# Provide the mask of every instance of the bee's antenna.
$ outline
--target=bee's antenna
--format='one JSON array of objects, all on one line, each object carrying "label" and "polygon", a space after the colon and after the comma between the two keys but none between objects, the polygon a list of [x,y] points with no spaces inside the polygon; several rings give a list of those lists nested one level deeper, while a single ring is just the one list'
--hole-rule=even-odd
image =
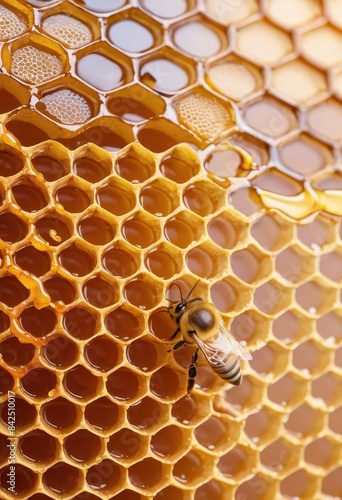
[{"label": "bee's antenna", "polygon": [[[178,289],[180,293],[181,301],[182,302],[184,302],[183,295],[182,297],[182,292],[180,286],[179,287],[178,283],[173,283],[169,286],[169,290],[168,288],[169,291],[172,286],[176,286]],[[167,298],[166,299],[167,301],[173,304],[179,302],[177,301],[173,301]]]},{"label": "bee's antenna", "polygon": [[198,283],[199,283],[200,279],[198,280],[197,280],[192,288],[189,292],[185,299],[185,303],[186,302],[193,292]]}]

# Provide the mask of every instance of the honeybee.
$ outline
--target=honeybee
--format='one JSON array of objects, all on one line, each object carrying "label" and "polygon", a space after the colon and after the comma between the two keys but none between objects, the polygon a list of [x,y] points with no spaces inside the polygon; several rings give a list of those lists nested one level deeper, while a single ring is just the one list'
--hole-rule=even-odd
[{"label": "honeybee", "polygon": [[184,339],[178,342],[174,345],[173,350],[178,350],[188,344],[198,346],[192,357],[191,363],[188,372],[187,397],[189,397],[195,383],[195,379],[197,372],[198,351],[201,350],[213,370],[224,380],[234,385],[239,385],[242,380],[242,373],[240,359],[248,360],[252,357],[247,351],[226,329],[219,311],[210,303],[206,302],[200,297],[189,298],[190,297],[199,281],[197,281],[184,300],[180,287],[175,283],[171,285],[179,288],[181,301],[175,302],[166,299],[173,304],[167,308],[169,314],[172,319],[178,326],[170,340],[174,339],[180,331]]}]

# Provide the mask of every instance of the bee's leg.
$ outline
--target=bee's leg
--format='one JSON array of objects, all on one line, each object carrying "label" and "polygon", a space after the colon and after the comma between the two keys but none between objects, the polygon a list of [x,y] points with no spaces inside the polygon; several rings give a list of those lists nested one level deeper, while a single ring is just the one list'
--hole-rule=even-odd
[{"label": "bee's leg", "polygon": [[197,370],[198,352],[198,348],[194,353],[192,357],[191,364],[188,371],[188,375],[187,394],[186,399],[189,399],[190,395],[195,383],[195,378],[197,374]]},{"label": "bee's leg", "polygon": [[[183,346],[187,344],[188,343],[184,340],[180,340],[182,341],[177,342],[174,346],[172,350],[178,350],[182,348]],[[171,350],[166,351],[169,352],[171,352]]]},{"label": "bee's leg", "polygon": [[173,340],[180,331],[180,330],[179,326],[174,333],[172,335],[169,340]]}]

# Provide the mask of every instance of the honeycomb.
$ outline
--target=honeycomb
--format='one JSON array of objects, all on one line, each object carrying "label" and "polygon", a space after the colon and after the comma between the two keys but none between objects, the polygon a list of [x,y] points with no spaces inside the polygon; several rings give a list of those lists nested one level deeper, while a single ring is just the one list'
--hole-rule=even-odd
[{"label": "honeycomb", "polygon": [[[203,500],[342,499],[341,419],[342,367],[342,204],[341,145],[342,139],[341,2],[309,0],[186,0],[70,0],[0,0],[1,71],[0,76],[0,251],[0,499],[147,500]],[[184,296],[199,279],[194,293],[213,303],[222,315],[225,325],[252,355],[252,361],[243,364],[243,382],[237,387],[223,383],[200,355],[195,387],[188,400],[185,394],[193,347],[169,352],[175,327],[165,309],[169,300],[179,300],[178,284]]]}]

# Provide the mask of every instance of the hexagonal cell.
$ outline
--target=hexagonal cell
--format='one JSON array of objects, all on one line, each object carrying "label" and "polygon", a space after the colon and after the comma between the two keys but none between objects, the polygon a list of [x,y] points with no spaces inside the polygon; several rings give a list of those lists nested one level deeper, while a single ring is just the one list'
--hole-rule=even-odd
[{"label": "hexagonal cell", "polygon": [[235,316],[228,328],[237,340],[243,343],[254,344],[260,347],[260,343],[266,341],[270,334],[271,320],[254,310],[248,310],[240,314]]},{"label": "hexagonal cell", "polygon": [[109,454],[117,461],[121,460],[126,464],[143,458],[147,451],[148,447],[148,440],[147,436],[143,436],[127,428],[123,428],[116,433],[112,434],[108,440],[107,447]]},{"label": "hexagonal cell", "polygon": [[274,441],[274,436],[278,435],[279,430],[282,424],[281,414],[276,412],[266,407],[260,409],[251,415],[247,416],[245,424],[244,431],[252,442],[261,445],[270,441]]},{"label": "hexagonal cell", "polygon": [[57,320],[55,311],[47,307],[39,309],[33,306],[30,306],[25,308],[19,317],[20,326],[30,334],[34,337],[38,338],[42,338],[54,332],[55,327]]},{"label": "hexagonal cell", "polygon": [[270,275],[272,271],[272,264],[271,259],[265,256],[255,247],[250,245],[245,249],[234,252],[230,257],[230,263],[232,270],[236,276],[245,282],[251,284],[263,280],[264,277]]},{"label": "hexagonal cell", "polygon": [[313,100],[324,97],[327,93],[327,82],[324,73],[300,59],[295,59],[273,69],[271,75],[271,86],[275,91],[291,101],[297,104],[305,103],[306,104]]},{"label": "hexagonal cell", "polygon": [[310,248],[316,253],[320,253],[322,249],[327,245],[332,244],[335,240],[335,224],[332,220],[322,216],[318,215],[312,222],[305,224],[296,226],[297,232],[297,236],[300,241],[304,244]]},{"label": "hexagonal cell", "polygon": [[147,335],[132,342],[126,349],[126,355],[127,359],[131,365],[145,373],[148,372],[154,371],[164,364],[166,356],[165,349],[160,344],[155,342]]},{"label": "hexagonal cell", "polygon": [[213,456],[207,454],[197,450],[195,451],[190,451],[174,465],[172,473],[176,481],[180,483],[195,486],[201,481],[201,477],[205,474],[210,477],[213,469],[215,460]]},{"label": "hexagonal cell", "polygon": [[233,488],[225,483],[221,483],[215,479],[211,479],[211,480],[205,483],[201,486],[196,489],[194,497],[194,500],[206,500],[210,498],[212,500],[220,500],[224,498],[224,495],[230,495],[233,499]]},{"label": "hexagonal cell", "polygon": [[76,423],[78,424],[81,419],[81,411],[78,406],[68,400],[61,397],[58,397],[43,404],[40,410],[40,421],[49,427],[46,428],[53,433],[59,433],[63,430],[64,431],[73,427]]},{"label": "hexagonal cell", "polygon": [[155,275],[162,279],[169,279],[181,272],[183,263],[181,252],[178,250],[163,242],[162,244],[148,252],[145,257],[145,267],[151,272]]},{"label": "hexagonal cell", "polygon": [[289,350],[282,348],[278,343],[270,342],[260,349],[253,351],[253,358],[250,362],[250,366],[261,376],[269,379],[271,374],[275,378],[284,373],[289,368],[290,355]]},{"label": "hexagonal cell", "polygon": [[32,369],[29,371],[21,378],[20,383],[22,390],[29,396],[34,397],[32,398],[46,399],[49,397],[49,393],[56,388],[57,384],[57,378],[55,373],[45,368],[39,368]]},{"label": "hexagonal cell", "polygon": [[285,5],[279,0],[271,0],[267,3],[266,10],[267,16],[273,20],[273,21],[287,29],[291,29],[300,26],[305,25],[317,18],[322,14],[322,9],[319,3],[314,0],[290,0],[285,9]]},{"label": "hexagonal cell", "polygon": [[259,68],[247,61],[234,55],[230,55],[209,65],[206,74],[206,81],[214,90],[231,99],[238,102],[249,97],[263,86],[263,77]]},{"label": "hexagonal cell", "polygon": [[101,335],[103,336],[98,336],[85,345],[83,355],[86,360],[90,366],[101,372],[106,372],[112,369],[118,365],[122,358],[122,354],[116,343],[114,343],[108,335]]},{"label": "hexagonal cell", "polygon": [[238,441],[240,434],[240,425],[228,419],[219,418],[216,416],[211,416],[194,430],[194,434],[198,443],[207,450],[223,453],[230,448]]},{"label": "hexagonal cell", "polygon": [[163,34],[161,25],[151,17],[146,15],[140,10],[136,8],[133,8],[122,11],[108,19],[108,27],[107,36],[110,42],[122,51],[136,54],[144,52],[160,45],[163,39]]},{"label": "hexagonal cell", "polygon": [[284,438],[280,438],[275,441],[262,450],[260,454],[260,461],[265,467],[275,472],[279,475],[287,475],[291,471],[297,468],[301,457],[302,446],[292,443]]},{"label": "hexagonal cell", "polygon": [[38,477],[37,473],[25,466],[17,463],[13,465],[14,469],[10,469],[10,465],[7,465],[0,470],[0,485],[2,490],[6,494],[11,495],[11,484],[9,480],[10,474],[14,472],[16,480],[15,481],[18,486],[16,489],[17,494],[26,496],[33,492],[37,485]]},{"label": "hexagonal cell", "polygon": [[162,4],[157,0],[139,0],[140,6],[148,12],[148,13],[163,19],[172,19],[182,15],[194,9],[196,5],[194,0],[187,1],[185,0],[177,0],[171,4]]},{"label": "hexagonal cell", "polygon": [[121,367],[107,376],[106,386],[108,394],[119,401],[130,401],[135,400],[146,392],[146,382],[144,378],[140,376],[135,372],[125,367]]},{"label": "hexagonal cell", "polygon": [[165,481],[166,473],[169,472],[164,464],[150,457],[149,457],[129,467],[128,472],[128,476],[131,484],[136,487],[144,490],[148,489],[149,493],[157,491],[162,486]]},{"label": "hexagonal cell", "polygon": [[191,445],[191,431],[174,425],[168,425],[156,433],[151,439],[151,443],[150,445],[152,452],[166,462],[172,462],[178,459],[186,453]]},{"label": "hexagonal cell", "polygon": [[208,177],[218,184],[224,187],[229,187],[232,182],[234,177],[245,177],[255,166],[252,158],[246,151],[239,147],[228,143],[221,143],[221,145],[210,152],[210,154],[204,159],[204,168],[209,172]]},{"label": "hexagonal cell", "polygon": [[87,242],[97,246],[102,246],[107,244],[111,242],[115,236],[115,232],[116,227],[112,223],[111,225],[112,220],[104,220],[100,211],[96,211],[87,213],[87,215],[80,218],[77,224],[77,231],[80,237]]},{"label": "hexagonal cell", "polygon": [[302,53],[310,60],[314,63],[324,68],[328,68],[338,64],[342,61],[340,54],[342,47],[342,35],[338,30],[327,24],[313,29],[301,34],[300,45]]},{"label": "hexagonal cell", "polygon": [[189,250],[185,256],[185,261],[187,266],[190,271],[199,277],[209,279],[215,277],[220,277],[227,267],[227,255],[222,249],[216,249],[214,245],[209,243],[205,243],[197,246]]},{"label": "hexagonal cell", "polygon": [[[225,391],[224,396],[225,400],[237,410],[248,412],[260,405],[264,397],[264,383],[257,379],[249,375],[245,376],[243,376],[241,384],[238,386],[226,385],[227,389]],[[244,367],[242,365],[242,375],[244,371]]]},{"label": "hexagonal cell", "polygon": [[176,146],[181,143],[186,143],[196,149],[200,146],[200,140],[190,131],[168,119],[162,117],[160,118],[154,118],[139,127],[137,137],[140,143],[154,153],[161,153],[175,147]]},{"label": "hexagonal cell", "polygon": [[160,227],[155,224],[155,218],[146,212],[138,211],[135,214],[125,220],[121,228],[122,235],[127,242],[138,248],[146,248],[160,239]]},{"label": "hexagonal cell", "polygon": [[191,178],[199,173],[201,167],[198,156],[193,150],[193,149],[184,144],[184,145],[175,146],[170,152],[170,153],[162,157],[159,164],[159,169],[163,176],[179,184],[189,181]]},{"label": "hexagonal cell", "polygon": [[269,147],[267,143],[252,135],[241,131],[239,131],[229,136],[229,142],[245,151],[253,158],[253,162],[259,167],[261,167],[269,163],[270,157]]},{"label": "hexagonal cell", "polygon": [[342,418],[341,420],[342,414],[342,406],[341,406],[336,409],[330,412],[329,415],[329,427],[333,432],[337,434],[342,435]]},{"label": "hexagonal cell", "polygon": [[225,455],[221,457],[217,465],[217,467],[222,474],[227,478],[233,478],[239,481],[248,476],[256,468],[257,464],[257,455],[255,451],[248,447],[243,445],[239,444]]},{"label": "hexagonal cell", "polygon": [[[27,299],[29,295],[29,290],[21,284],[21,283],[16,277],[12,276],[4,276],[0,278],[0,302],[11,308],[16,306]],[[19,262],[23,263],[24,269],[27,262],[25,263],[24,258],[21,261],[19,257]]]},{"label": "hexagonal cell", "polygon": [[79,352],[77,346],[74,342],[63,335],[56,335],[51,341],[41,348],[41,355],[43,355],[45,360],[52,366],[56,368],[66,368],[75,363],[79,355]]},{"label": "hexagonal cell", "polygon": [[319,408],[313,408],[306,403],[304,403],[296,409],[292,411],[285,422],[285,429],[293,434],[298,438],[309,438],[310,440],[318,435],[324,427],[326,422],[325,419],[325,413]]},{"label": "hexagonal cell", "polygon": [[145,57],[140,61],[139,76],[141,82],[159,93],[163,95],[171,95],[194,83],[196,79],[196,71],[194,61],[182,55],[170,48],[166,47],[153,52],[153,55]]},{"label": "hexagonal cell", "polygon": [[179,195],[177,187],[167,179],[159,178],[141,188],[139,195],[139,199],[141,207],[148,212],[158,217],[164,217],[169,215],[179,206]]},{"label": "hexagonal cell", "polygon": [[14,243],[20,241],[26,237],[28,231],[27,222],[25,222],[21,218],[16,215],[9,212],[4,211],[0,216],[0,237],[4,242],[9,243]]},{"label": "hexagonal cell", "polygon": [[277,139],[291,132],[298,127],[298,123],[295,111],[291,108],[279,100],[269,96],[264,97],[244,106],[243,111],[243,117],[246,124],[257,132],[269,139]]},{"label": "hexagonal cell", "polygon": [[214,304],[220,311],[225,313],[234,310],[235,314],[247,305],[246,304],[251,297],[252,291],[245,285],[238,281],[233,276],[228,278],[224,278],[212,285],[210,291],[210,297]]},{"label": "hexagonal cell", "polygon": [[208,235],[214,243],[225,249],[230,249],[236,247],[239,243],[244,244],[247,238],[248,226],[244,221],[237,219],[231,211],[225,211],[208,221],[207,228]]},{"label": "hexagonal cell", "polygon": [[261,64],[272,64],[278,62],[293,51],[293,44],[290,36],[284,31],[276,27],[269,22],[264,20],[260,20],[249,24],[237,30],[236,41],[236,47],[239,52],[248,59],[255,63]]},{"label": "hexagonal cell", "polygon": [[173,42],[181,52],[193,57],[201,59],[213,56],[226,49],[228,45],[227,32],[215,23],[208,21],[203,15],[198,15],[191,18],[187,18],[186,23],[183,21],[172,26],[170,33]]},{"label": "hexagonal cell", "polygon": [[130,248],[123,242],[116,242],[116,244],[106,249],[102,256],[102,264],[105,270],[117,278],[126,278],[133,275],[137,271],[140,266],[140,254],[135,252]]},{"label": "hexagonal cell", "polygon": [[196,426],[207,419],[210,412],[209,407],[210,403],[208,398],[204,398],[201,396],[196,395],[192,393],[189,398],[183,397],[177,401],[172,405],[171,414],[172,418],[181,424],[188,426]]},{"label": "hexagonal cell", "polygon": [[37,110],[56,122],[65,125],[78,125],[83,124],[99,113],[99,103],[98,96],[90,89],[72,77],[67,77],[59,79],[57,87],[55,83],[50,83],[42,87],[39,94],[39,100],[36,104]]},{"label": "hexagonal cell", "polygon": [[48,12],[42,17],[41,24],[42,30],[66,46],[67,48],[76,49],[90,43],[94,39],[100,37],[100,31],[95,19],[88,14],[85,14],[84,11],[67,2],[64,2],[56,7],[48,10]]},{"label": "hexagonal cell", "polygon": [[127,341],[140,336],[144,329],[144,320],[142,315],[138,315],[135,309],[126,304],[122,307],[116,308],[105,317],[104,324],[109,333],[114,336],[114,337],[123,341]]},{"label": "hexagonal cell", "polygon": [[[17,396],[15,400],[16,410],[16,428],[20,430],[21,433],[28,429],[30,429],[36,424],[37,418],[37,411],[35,406],[30,404],[28,401]],[[7,428],[11,425],[9,417],[11,409],[8,399],[0,405],[0,413],[1,421]],[[6,391],[2,391],[2,389],[7,381],[5,379],[5,373],[9,373],[2,368],[1,369],[1,392],[2,394]],[[6,393],[7,396],[7,390],[11,390],[13,386],[7,386]]]},{"label": "hexagonal cell", "polygon": [[245,0],[241,2],[236,2],[231,4],[227,4],[221,0],[205,0],[205,10],[206,14],[214,19],[218,22],[224,25],[229,25],[232,23],[237,23],[246,19],[250,17],[258,11],[258,5],[256,0]]},{"label": "hexagonal cell", "polygon": [[20,454],[28,460],[35,463],[46,465],[54,460],[55,456],[59,451],[59,443],[54,437],[42,430],[36,429],[20,437],[18,445],[20,452]]},{"label": "hexagonal cell", "polygon": [[340,282],[342,275],[341,271],[342,267],[342,251],[336,250],[329,253],[322,255],[320,259],[320,269],[321,273],[331,280],[336,282]]},{"label": "hexagonal cell", "polygon": [[[12,389],[14,385],[14,379],[12,375],[2,367],[0,367],[1,380],[0,391],[0,395],[3,395],[8,393],[8,391]],[[1,419],[5,422],[5,417]]]},{"label": "hexagonal cell", "polygon": [[288,373],[268,387],[268,391],[267,389],[269,399],[275,403],[287,409],[287,410],[294,407],[299,406],[300,402],[304,400],[307,394],[308,390],[308,384],[306,380],[295,375],[290,372]]},{"label": "hexagonal cell", "polygon": [[86,476],[86,481],[90,488],[101,494],[102,496],[106,495],[107,496],[122,490],[126,480],[126,475],[124,469],[115,462],[109,459],[105,459],[88,469]]},{"label": "hexagonal cell", "polygon": [[315,270],[315,261],[314,257],[308,254],[296,245],[288,247],[276,256],[275,267],[277,272],[286,280],[292,283],[299,283],[311,275]]},{"label": "hexagonal cell", "polygon": [[305,134],[301,134],[278,146],[279,157],[282,163],[288,168],[294,172],[304,177],[308,177],[325,168],[332,165],[334,161],[332,153],[326,146],[326,145]]},{"label": "hexagonal cell", "polygon": [[37,149],[33,148],[30,156],[31,162],[35,170],[41,174],[47,182],[53,182],[67,175],[70,171],[70,160],[68,152],[65,148],[53,141],[50,141],[44,144],[44,147],[40,146]]},{"label": "hexagonal cell", "polygon": [[103,383],[102,378],[95,376],[91,372],[81,365],[76,365],[64,374],[63,381],[63,385],[65,389],[71,397],[84,401],[88,401],[98,394],[103,390]]},{"label": "hexagonal cell", "polygon": [[75,175],[93,184],[99,182],[112,173],[112,159],[109,153],[98,147],[92,144],[89,144],[80,148],[75,155],[72,166],[72,169]]},{"label": "hexagonal cell", "polygon": [[251,236],[266,250],[278,250],[287,244],[292,239],[293,233],[293,226],[287,222],[286,222],[279,216],[275,214],[271,216],[266,214],[254,221],[251,227]]},{"label": "hexagonal cell", "polygon": [[105,42],[99,42],[79,50],[76,55],[77,60],[76,65],[76,73],[80,79],[100,91],[107,92],[132,81],[133,75],[132,61],[125,55],[115,49]]},{"label": "hexagonal cell", "polygon": [[212,214],[225,205],[225,190],[219,188],[212,182],[208,179],[202,180],[192,184],[189,184],[183,192],[183,201],[187,208],[194,212],[202,217]]},{"label": "hexagonal cell", "polygon": [[306,446],[304,456],[304,460],[308,463],[324,468],[325,471],[333,465],[337,463],[340,455],[340,448],[337,442],[327,437],[323,437],[312,442]]},{"label": "hexagonal cell", "polygon": [[[110,113],[120,117],[127,122],[135,123],[144,121],[159,115],[159,116],[164,114],[166,106],[163,99],[138,83],[134,83],[124,88],[120,88],[109,95],[106,104]],[[141,159],[142,161],[146,161],[147,153]],[[137,144],[132,144],[132,150],[134,151]]]},{"label": "hexagonal cell", "polygon": [[342,387],[342,383],[341,379],[338,375],[333,372],[329,372],[316,379],[311,382],[311,393],[314,398],[318,398],[322,403],[328,406],[333,406],[340,403],[339,396]]},{"label": "hexagonal cell", "polygon": [[136,278],[126,283],[123,290],[123,295],[126,300],[134,306],[142,310],[151,309],[155,307],[161,299],[162,293],[162,284],[159,279],[157,280],[153,277],[145,273],[134,277]]},{"label": "hexagonal cell", "polygon": [[315,279],[305,283],[305,284],[299,286],[296,291],[296,301],[298,305],[311,314],[321,314],[332,308],[333,308],[336,298],[336,291],[330,287],[327,286],[322,280]]},{"label": "hexagonal cell", "polygon": [[114,432],[116,428],[122,426],[124,419],[121,408],[106,397],[102,397],[86,405],[84,412],[85,421],[91,429],[95,429],[95,432],[99,432],[103,433],[107,431]]},{"label": "hexagonal cell", "polygon": [[115,168],[119,176],[134,184],[143,182],[152,176],[155,172],[155,159],[152,153],[138,144],[133,143],[126,148],[116,159]]},{"label": "hexagonal cell", "polygon": [[342,106],[340,102],[334,99],[329,99],[321,103],[311,107],[307,112],[307,124],[312,133],[328,143],[333,144],[337,143],[340,144],[342,139]]},{"label": "hexagonal cell", "polygon": [[84,249],[81,241],[76,244],[72,244],[66,247],[59,253],[58,258],[59,264],[73,276],[84,276],[90,273],[94,268],[96,264],[95,256]]},{"label": "hexagonal cell", "polygon": [[[179,123],[192,132],[202,140],[208,142],[212,142],[220,137],[233,127],[234,123],[234,113],[230,104],[216,97],[201,87],[197,87],[188,92],[179,96],[173,101],[173,105],[176,111]],[[208,115],[202,112],[203,108],[208,111]]]},{"label": "hexagonal cell", "polygon": [[33,15],[32,11],[25,6],[20,4],[20,2],[13,1],[9,2],[5,1],[3,5],[1,5],[0,10],[1,23],[0,26],[0,41],[6,41],[19,36],[28,31],[33,23]]},{"label": "hexagonal cell", "polygon": [[167,240],[174,245],[182,249],[187,247],[194,242],[199,240],[203,236],[205,232],[203,219],[197,215],[189,211],[181,211],[167,220],[164,227],[164,234]]},{"label": "hexagonal cell", "polygon": [[304,499],[309,499],[314,498],[317,492],[318,486],[318,478],[312,474],[303,469],[298,470],[281,481],[280,486],[280,493],[286,497],[292,497],[299,496]]},{"label": "hexagonal cell", "polygon": [[80,429],[64,438],[63,445],[64,450],[69,458],[79,464],[92,462],[96,457],[102,451],[101,448],[103,448],[100,437],[97,436],[89,431],[85,429]]},{"label": "hexagonal cell", "polygon": [[277,481],[260,473],[253,477],[249,480],[242,483],[236,490],[236,500],[261,500],[266,499],[270,500],[276,497],[278,486]]},{"label": "hexagonal cell", "polygon": [[39,85],[45,82],[63,74],[69,69],[69,65],[66,53],[61,46],[50,39],[37,33],[32,33],[14,42],[10,45],[3,48],[3,64],[8,71],[23,81],[33,85]]},{"label": "hexagonal cell", "polygon": [[90,11],[97,13],[98,15],[102,14],[111,13],[114,11],[119,9],[124,6],[127,2],[127,0],[110,0],[109,2],[105,1],[101,4],[98,3],[97,0],[75,0],[75,3],[79,4],[82,7]]},{"label": "hexagonal cell", "polygon": [[278,282],[273,279],[258,287],[254,292],[254,304],[260,311],[264,313],[273,315],[280,312],[289,306],[291,302],[291,291],[278,283]]},{"label": "hexagonal cell", "polygon": [[337,498],[341,495],[342,487],[341,476],[342,468],[338,467],[332,472],[324,477],[322,481],[322,492],[327,495],[333,498]]},{"label": "hexagonal cell", "polygon": [[168,406],[150,397],[146,397],[133,404],[131,404],[127,411],[127,417],[128,421],[133,428],[153,434],[159,429],[166,425],[169,419]]},{"label": "hexagonal cell", "polygon": [[331,363],[332,359],[332,350],[322,346],[317,342],[313,340],[309,340],[299,345],[293,352],[293,363],[294,367],[302,371],[303,373],[318,374],[327,369]]},{"label": "hexagonal cell", "polygon": [[[111,178],[109,182],[101,185],[96,189],[96,201],[100,206],[115,216],[120,216],[130,212],[136,207],[136,197],[127,184],[116,178]],[[113,225],[114,220],[112,222]]]},{"label": "hexagonal cell", "polygon": [[341,341],[342,337],[342,314],[341,310],[337,309],[336,311],[333,311],[317,319],[317,331],[328,343],[334,344]]},{"label": "hexagonal cell", "polygon": [[[61,204],[66,211],[72,213],[78,213],[82,212],[88,208],[92,204],[92,200],[85,191],[84,188],[85,187],[81,180],[76,177],[74,177],[67,185],[61,184],[61,186],[57,188],[54,194],[55,201]],[[91,197],[94,193],[89,193]]]},{"label": "hexagonal cell", "polygon": [[37,181],[31,182],[33,181],[23,178],[23,180],[18,180],[11,188],[12,193],[14,198],[14,203],[24,211],[30,213],[37,212],[45,207],[48,203],[48,195],[46,189],[41,186]]}]

